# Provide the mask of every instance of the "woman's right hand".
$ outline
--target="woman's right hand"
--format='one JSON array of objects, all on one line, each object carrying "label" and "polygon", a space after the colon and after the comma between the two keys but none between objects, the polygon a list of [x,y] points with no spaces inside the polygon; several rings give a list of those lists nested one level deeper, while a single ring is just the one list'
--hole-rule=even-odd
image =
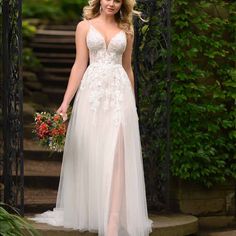
[{"label": "woman's right hand", "polygon": [[62,102],[61,106],[57,109],[56,113],[60,114],[61,116],[62,114],[63,120],[65,120],[67,119],[67,110],[69,106],[70,105],[64,102]]}]

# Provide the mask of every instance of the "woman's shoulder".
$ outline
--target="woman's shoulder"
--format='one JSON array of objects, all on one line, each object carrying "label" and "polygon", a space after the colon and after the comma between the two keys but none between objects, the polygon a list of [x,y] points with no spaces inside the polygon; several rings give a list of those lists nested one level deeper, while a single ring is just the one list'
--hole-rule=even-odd
[{"label": "woman's shoulder", "polygon": [[89,22],[87,19],[84,19],[80,21],[77,23],[76,30],[76,32],[84,32],[88,30]]},{"label": "woman's shoulder", "polygon": [[77,29],[78,27],[81,28],[86,28],[87,24],[88,26],[89,20],[85,19],[82,20],[77,23]]}]

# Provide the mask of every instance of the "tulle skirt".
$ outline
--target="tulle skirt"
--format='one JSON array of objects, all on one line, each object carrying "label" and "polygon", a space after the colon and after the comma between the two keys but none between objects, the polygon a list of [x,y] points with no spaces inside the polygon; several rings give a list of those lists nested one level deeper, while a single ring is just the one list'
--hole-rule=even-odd
[{"label": "tulle skirt", "polygon": [[35,215],[31,220],[56,226],[62,226],[82,231],[97,232],[99,236],[115,236],[111,232],[116,231],[118,236],[147,236],[152,230],[152,222],[148,217],[145,190],[143,167],[138,119],[134,96],[129,79],[122,66],[106,67],[103,68],[103,75],[96,70],[96,65],[91,65],[87,69],[82,80],[74,101],[71,117],[69,121],[65,143],[56,206],[52,211],[47,211],[41,214]]}]

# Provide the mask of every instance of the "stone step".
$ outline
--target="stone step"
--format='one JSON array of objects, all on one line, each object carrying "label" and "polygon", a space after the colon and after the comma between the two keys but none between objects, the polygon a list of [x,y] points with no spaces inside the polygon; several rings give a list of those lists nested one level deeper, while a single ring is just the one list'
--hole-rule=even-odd
[{"label": "stone step", "polygon": [[[73,37],[75,36],[75,30],[70,30],[64,31],[66,30],[62,30],[48,29],[50,30],[44,29],[38,29],[37,32],[36,36],[55,36],[60,37],[60,36],[64,38],[64,37],[68,36]],[[76,29],[76,26],[73,28]]]},{"label": "stone step", "polygon": [[64,94],[66,90],[66,87],[63,86],[63,88],[59,88],[54,85],[54,89],[53,87],[45,87],[43,88],[43,92],[47,94],[51,102],[56,103],[54,104],[58,104],[58,108],[59,106],[63,100]]},{"label": "stone step", "polygon": [[[26,97],[24,97],[24,99],[26,102],[34,104],[35,107],[39,108],[43,107],[41,108],[44,108],[46,103],[48,107],[50,105],[51,105],[50,101],[46,94],[43,93],[41,89],[40,91],[38,91],[30,92],[30,95]],[[41,80],[39,77],[39,81]],[[43,89],[43,86],[42,87]]]},{"label": "stone step", "polygon": [[37,140],[28,139],[24,139],[24,144],[23,142],[24,150],[24,159],[27,160],[44,161],[61,162],[63,153],[61,152],[53,152],[47,148],[40,145],[39,144]]},{"label": "stone step", "polygon": [[[69,80],[69,76],[58,76],[51,74],[50,75],[46,76],[48,77],[42,78],[42,83],[43,83],[48,86],[50,87],[54,87],[55,89],[55,85],[57,88],[63,89],[64,92],[66,88]],[[57,101],[58,103],[58,100]]]},{"label": "stone step", "polygon": [[[67,85],[69,77],[75,58],[75,34],[76,24],[75,26],[66,28],[66,26],[57,26],[54,30],[52,26],[50,26],[47,28],[37,30],[37,32],[31,45],[33,48],[34,52],[44,66],[43,70],[45,74],[40,80],[43,85],[41,89],[43,94],[47,96],[51,103],[60,105],[63,99],[64,95]],[[26,138],[32,137],[26,127]]]},{"label": "stone step", "polygon": [[58,30],[62,31],[60,30],[67,31],[74,31],[76,27],[77,23],[73,24],[75,25],[51,25],[53,24],[42,26],[44,27],[40,29],[44,30]]},{"label": "stone step", "polygon": [[34,188],[38,190],[42,190],[46,188],[54,190],[57,190],[59,182],[59,177],[51,176],[25,176],[24,179],[24,186],[28,188]]},{"label": "stone step", "polygon": [[23,113],[23,118],[24,124],[29,124],[34,122],[33,114],[28,113],[24,112]]},{"label": "stone step", "polygon": [[[70,72],[72,65],[73,67],[74,61],[73,59],[57,59],[45,58],[41,58],[40,61],[44,67],[44,71],[51,74],[67,74]],[[59,72],[57,71],[48,72],[48,68],[50,71],[51,69],[54,70],[59,69]]]},{"label": "stone step", "polygon": [[[24,127],[24,132],[23,130],[24,134],[24,138],[29,139],[34,139],[34,134],[32,133],[33,125],[33,121],[34,123],[33,116],[31,122],[27,122],[27,125],[25,122]],[[28,119],[30,119],[29,117]]]},{"label": "stone step", "polygon": [[53,160],[42,160],[39,158],[35,160],[33,160],[25,158],[24,163],[24,185],[27,187],[31,187],[40,189],[47,188],[53,189],[57,189],[59,181],[59,179],[61,168],[61,161]]},{"label": "stone step", "polygon": [[32,119],[31,122],[24,123],[24,139],[31,140],[36,143],[38,143],[37,139],[36,138],[35,134],[32,133],[34,126],[34,119],[32,115]]},{"label": "stone step", "polygon": [[39,157],[37,160],[25,159],[24,162],[24,176],[26,177],[30,176],[28,177],[58,177],[60,176],[61,164],[59,161],[51,160],[53,161],[41,160]]},{"label": "stone step", "polygon": [[50,36],[52,37],[48,37],[48,35],[41,36],[37,35],[36,34],[36,38],[35,36],[33,40],[34,43],[38,43],[55,44],[75,44],[75,40],[74,35],[70,37],[61,37],[61,38],[57,36],[56,37]]},{"label": "stone step", "polygon": [[24,158],[26,159],[33,160],[50,161],[56,161],[61,162],[63,153],[61,152],[53,152],[49,150],[44,150],[46,151],[40,150],[24,150]]},{"label": "stone step", "polygon": [[67,54],[71,54],[75,55],[76,49],[74,44],[65,45],[49,44],[32,43],[30,46],[33,48],[34,53],[50,53]]},{"label": "stone step", "polygon": [[57,44],[43,43],[32,42],[31,45],[33,47],[36,49],[54,49],[52,50],[59,49],[57,50],[62,49],[66,49],[72,51],[76,50],[75,49],[75,47],[74,43],[62,45],[61,44]]},{"label": "stone step", "polygon": [[59,53],[55,52],[49,53],[36,52],[35,55],[39,58],[48,58],[55,59],[59,58],[70,59],[74,59],[75,57],[75,53]]},{"label": "stone step", "polygon": [[60,175],[62,158],[62,153],[51,152],[47,149],[39,145],[36,141],[24,139],[24,175],[25,197],[25,212],[37,213],[42,212],[49,209],[52,209],[55,204],[57,191],[59,183],[59,179]]},{"label": "stone step", "polygon": [[34,122],[33,118],[33,114],[34,114],[36,110],[35,109],[31,104],[27,103],[24,102],[23,105],[23,118],[24,124],[28,123],[27,124]]},{"label": "stone step", "polygon": [[[70,54],[75,56],[76,52],[76,49],[71,47],[66,48],[60,47],[56,48],[46,47],[33,47],[32,45],[33,51],[35,54],[40,53],[45,53],[43,54],[47,53],[51,54],[54,53],[58,53],[58,55],[61,54]],[[39,59],[40,61],[40,58]]]},{"label": "stone step", "polygon": [[236,236],[236,228],[228,228],[224,229],[211,231],[201,231],[199,234],[199,236]]},{"label": "stone step", "polygon": [[42,189],[40,189],[29,187],[25,187],[24,192],[24,201],[25,205],[30,204],[55,204],[56,200],[57,193],[57,189],[55,190],[46,188]]},{"label": "stone step", "polygon": [[47,78],[42,78],[42,81],[52,82],[56,83],[55,82],[63,83],[63,84],[68,82],[69,78],[68,76],[58,76],[51,75],[47,76]]},{"label": "stone step", "polygon": [[[51,67],[45,67],[44,70],[47,74],[47,75],[43,80],[45,81],[47,78],[47,76],[62,77],[66,77],[69,78],[71,70],[72,65],[71,65],[66,68],[64,67],[65,68],[60,67],[56,68],[55,66]],[[55,88],[57,88],[58,87],[54,85],[51,87],[49,86],[48,88],[44,86],[42,89],[43,92],[44,90],[47,94],[46,90],[50,89],[49,93],[50,92],[54,92],[50,90],[55,90]],[[59,91],[59,95],[60,93],[62,91]],[[52,87],[53,89],[51,89]],[[66,89],[65,87],[64,89]]]},{"label": "stone step", "polygon": [[44,188],[44,189],[31,188],[25,187],[24,190],[24,203],[25,213],[39,213],[43,212],[47,210],[52,210],[56,203],[57,189],[48,189]]},{"label": "stone step", "polygon": [[55,59],[49,58],[41,58],[40,61],[43,65],[44,64],[46,67],[58,65],[62,66],[62,67],[66,65],[70,67],[71,67],[74,62],[74,59],[60,58],[53,58]]},{"label": "stone step", "polygon": [[44,203],[45,204],[37,203],[28,203],[30,204],[25,204],[24,206],[24,210],[25,214],[35,214],[44,212],[48,210],[52,210],[55,206],[55,203],[48,204]]},{"label": "stone step", "polygon": [[70,67],[58,68],[50,67],[52,68],[47,68],[43,69],[45,70],[45,72],[53,74],[65,74],[69,75],[71,70],[71,69]]},{"label": "stone step", "polygon": [[[198,231],[198,219],[195,217],[190,215],[172,214],[174,215],[169,214],[171,215],[150,215],[150,218],[154,221],[153,228],[153,232],[149,235],[152,236],[185,236],[197,233]],[[39,230],[44,236],[55,236],[53,235],[62,236],[94,236],[98,234],[86,232],[78,232],[80,231],[61,227],[55,227],[47,224],[35,223],[36,222],[30,220],[35,228]],[[26,216],[30,217],[33,215],[28,215]]]}]

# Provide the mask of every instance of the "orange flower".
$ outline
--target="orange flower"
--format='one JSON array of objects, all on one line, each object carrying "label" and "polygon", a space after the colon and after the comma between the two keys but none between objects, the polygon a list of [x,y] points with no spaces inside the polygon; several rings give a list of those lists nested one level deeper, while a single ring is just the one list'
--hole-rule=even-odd
[{"label": "orange flower", "polygon": [[58,130],[54,128],[53,130],[52,128],[51,135],[54,136],[55,136],[59,134]]},{"label": "orange flower", "polygon": [[64,123],[59,127],[58,131],[60,135],[64,135],[66,132],[66,127]]},{"label": "orange flower", "polygon": [[53,118],[53,119],[55,122],[59,120],[61,119],[59,118],[61,118],[59,114],[55,114]]}]

